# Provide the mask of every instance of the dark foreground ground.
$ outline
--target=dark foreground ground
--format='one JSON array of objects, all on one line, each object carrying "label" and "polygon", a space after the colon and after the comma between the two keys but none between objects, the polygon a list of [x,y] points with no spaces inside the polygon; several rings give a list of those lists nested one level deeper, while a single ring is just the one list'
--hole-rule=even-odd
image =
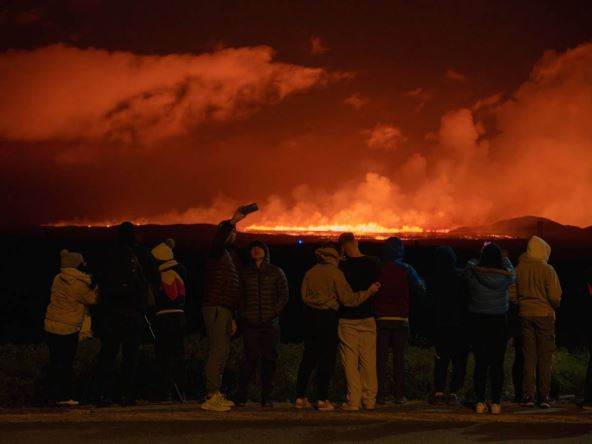
[{"label": "dark foreground ground", "polygon": [[515,443],[530,442],[592,443],[592,414],[578,411],[573,404],[558,405],[549,410],[525,409],[507,404],[505,413],[499,416],[485,415],[476,416],[466,407],[432,407],[423,402],[413,402],[403,407],[389,406],[373,412],[347,413],[343,412],[323,413],[313,411],[297,412],[288,404],[279,404],[272,410],[262,410],[256,403],[230,413],[212,413],[200,411],[197,404],[140,406],[131,409],[113,408],[97,410],[83,407],[70,410],[49,409],[37,410],[0,410],[0,443],[5,444],[109,442],[114,443],[170,443],[227,442],[292,443],[315,442],[394,442],[417,443],[499,442],[510,441]]}]

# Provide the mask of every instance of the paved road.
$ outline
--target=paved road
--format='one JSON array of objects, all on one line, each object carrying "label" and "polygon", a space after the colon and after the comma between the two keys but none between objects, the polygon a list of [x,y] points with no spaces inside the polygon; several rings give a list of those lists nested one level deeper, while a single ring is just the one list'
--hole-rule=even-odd
[{"label": "paved road", "polygon": [[563,406],[549,411],[516,409],[500,416],[477,416],[463,408],[447,408],[435,409],[423,403],[413,403],[402,408],[392,407],[371,412],[345,413],[296,412],[284,404],[271,412],[252,406],[230,413],[210,413],[199,410],[196,404],[177,406],[154,405],[127,409],[114,408],[97,410],[85,408],[67,411],[54,410],[0,411],[0,443],[22,444],[41,443],[98,443],[103,442],[132,444],[171,443],[178,444],[208,442],[222,443],[233,442],[251,443],[364,442],[446,443],[511,441],[515,443],[530,442],[592,443],[592,415],[579,412],[572,406]]}]

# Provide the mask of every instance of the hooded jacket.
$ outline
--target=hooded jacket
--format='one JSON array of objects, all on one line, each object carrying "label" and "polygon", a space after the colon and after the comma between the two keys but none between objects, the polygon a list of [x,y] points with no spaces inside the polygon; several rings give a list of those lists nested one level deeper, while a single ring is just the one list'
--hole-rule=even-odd
[{"label": "hooded jacket", "polygon": [[353,292],[342,271],[338,267],[339,259],[339,254],[334,248],[328,247],[322,247],[315,251],[318,263],[306,272],[302,283],[301,292],[303,302],[309,307],[322,310],[333,310],[337,311],[341,305],[352,307],[356,306],[365,301],[371,295],[368,290]]},{"label": "hooded jacket", "polygon": [[533,236],[528,243],[526,252],[521,256],[519,264],[516,269],[517,277],[517,292],[519,311],[519,317],[555,317],[555,310],[559,309],[562,291],[556,271],[548,262],[551,252],[551,248],[541,237]]},{"label": "hooded jacket", "polygon": [[213,241],[210,250],[206,264],[205,277],[205,284],[203,306],[222,306],[234,311],[238,308],[241,294],[239,266],[239,262],[236,256],[231,251],[226,244],[228,237],[235,229],[235,225],[229,221],[224,221],[219,224]]},{"label": "hooded jacket", "polygon": [[262,325],[277,324],[279,315],[288,302],[289,294],[287,279],[282,269],[270,263],[269,247],[261,242],[255,242],[250,245],[249,250],[255,246],[263,248],[265,252],[265,257],[259,268],[252,260],[241,272],[242,292],[239,312],[242,319],[252,325]]},{"label": "hooded jacket", "polygon": [[457,257],[453,249],[449,246],[442,246],[437,248],[436,253],[436,264],[435,271],[431,280],[429,290],[435,309],[435,319],[437,327],[460,327],[463,325],[467,307],[466,295],[462,279],[462,274],[463,270],[457,267]]},{"label": "hooded jacket", "polygon": [[466,281],[469,295],[469,310],[471,313],[486,314],[507,314],[509,307],[509,296],[508,289],[515,281],[516,274],[512,265],[508,258],[504,257],[503,260],[505,269],[489,268],[485,268],[478,266],[478,260],[474,259],[468,262],[464,272],[464,277]]},{"label": "hooded jacket", "polygon": [[97,304],[97,293],[95,288],[91,284],[91,276],[75,268],[62,268],[59,274],[54,278],[51,290],[51,295],[50,302],[47,308],[44,324],[45,331],[55,334],[64,335],[75,333],[80,331],[83,322],[86,306]]},{"label": "hooded jacket", "polygon": [[405,251],[403,242],[399,238],[391,237],[385,241],[383,248],[382,264],[379,279],[381,288],[373,298],[373,303],[376,317],[380,319],[391,319],[405,321],[409,318],[411,293],[413,290],[417,291],[421,291],[425,290],[425,284],[413,267],[403,261]]}]

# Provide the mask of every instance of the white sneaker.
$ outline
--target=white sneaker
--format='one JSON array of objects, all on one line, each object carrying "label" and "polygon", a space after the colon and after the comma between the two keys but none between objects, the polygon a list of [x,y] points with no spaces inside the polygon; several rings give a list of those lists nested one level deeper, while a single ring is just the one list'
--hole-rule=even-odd
[{"label": "white sneaker", "polygon": [[318,402],[317,400],[317,410],[322,411],[331,411],[335,410],[335,409],[331,402],[328,400],[323,401],[319,400]]},{"label": "white sneaker", "polygon": [[498,404],[492,403],[490,407],[490,410],[491,414],[496,414],[494,415],[501,414],[502,409],[501,408],[501,404]]},{"label": "white sneaker", "polygon": [[209,398],[201,405],[201,409],[211,411],[225,412],[231,410],[231,408],[228,404],[224,402],[224,398],[218,393],[216,393]]},{"label": "white sneaker", "polygon": [[486,410],[486,406],[485,403],[481,402],[478,402],[475,407],[475,413],[478,414],[484,414]]},{"label": "white sneaker", "polygon": [[79,404],[79,402],[75,400],[71,399],[67,400],[65,400],[56,402],[56,405],[61,406],[65,406],[69,407],[78,406]]},{"label": "white sneaker", "polygon": [[294,405],[296,409],[309,409],[312,407],[310,402],[309,402],[307,398],[297,398]]}]

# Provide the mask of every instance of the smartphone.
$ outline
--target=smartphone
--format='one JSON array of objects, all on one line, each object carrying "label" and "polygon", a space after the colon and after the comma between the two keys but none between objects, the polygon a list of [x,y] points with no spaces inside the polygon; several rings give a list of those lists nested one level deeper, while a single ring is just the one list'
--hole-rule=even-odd
[{"label": "smartphone", "polygon": [[253,203],[239,207],[239,210],[242,214],[247,215],[254,212],[258,211],[259,209],[258,205],[256,203]]}]

